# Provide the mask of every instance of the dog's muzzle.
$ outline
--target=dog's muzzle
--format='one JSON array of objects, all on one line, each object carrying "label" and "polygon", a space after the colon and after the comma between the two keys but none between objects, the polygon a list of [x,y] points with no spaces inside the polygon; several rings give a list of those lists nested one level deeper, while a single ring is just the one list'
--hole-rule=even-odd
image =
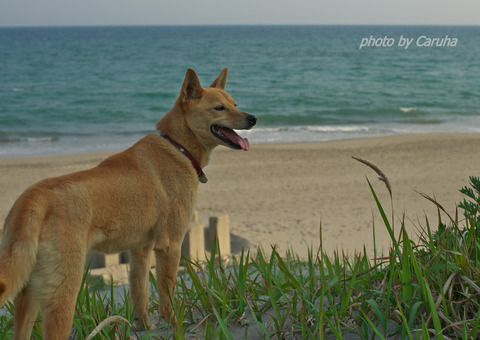
[{"label": "dog's muzzle", "polygon": [[252,115],[248,115],[246,121],[247,119],[248,125],[249,126],[245,129],[249,129],[253,128],[256,124],[257,120],[256,116]]},{"label": "dog's muzzle", "polygon": [[[236,133],[233,129],[224,126],[216,125],[211,125],[211,133],[216,137],[226,144],[231,148],[236,149],[242,149],[248,151],[250,146],[249,142],[247,138],[243,138]],[[256,116],[252,115],[248,115],[245,120],[243,125],[236,129],[250,130],[256,124],[257,120]]]}]

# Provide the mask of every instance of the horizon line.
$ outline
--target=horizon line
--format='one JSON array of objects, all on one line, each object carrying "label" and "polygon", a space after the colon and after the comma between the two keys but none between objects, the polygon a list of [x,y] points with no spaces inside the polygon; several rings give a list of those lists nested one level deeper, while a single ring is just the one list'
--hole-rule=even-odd
[{"label": "horizon line", "polygon": [[287,27],[285,26],[294,27],[311,27],[315,26],[334,27],[480,27],[480,24],[78,24],[74,25],[10,25],[4,26],[0,25],[0,28],[79,28],[122,27],[198,27]]}]

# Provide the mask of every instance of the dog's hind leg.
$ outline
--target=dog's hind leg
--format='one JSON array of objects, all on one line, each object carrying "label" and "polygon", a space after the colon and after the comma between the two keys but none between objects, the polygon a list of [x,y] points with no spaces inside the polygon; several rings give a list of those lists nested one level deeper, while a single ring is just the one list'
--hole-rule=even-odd
[{"label": "dog's hind leg", "polygon": [[69,338],[73,321],[76,299],[69,297],[61,302],[55,301],[43,309],[43,333],[45,339],[56,339],[60,340]]},{"label": "dog's hind leg", "polygon": [[131,258],[130,264],[131,264],[129,275],[130,291],[130,297],[135,313],[135,320],[133,325],[135,329],[140,331],[145,329],[149,330],[153,328],[149,321],[148,312],[149,273],[150,265],[150,261],[153,245],[153,243],[143,248],[130,250]]},{"label": "dog's hind leg", "polygon": [[28,286],[27,286],[18,294],[14,300],[15,311],[14,316],[14,323],[15,329],[14,340],[19,340],[30,339],[33,326],[39,311],[40,306],[38,301],[34,295],[31,292]]},{"label": "dog's hind leg", "polygon": [[160,305],[160,311],[166,322],[169,319],[173,326],[176,326],[177,321],[175,316],[172,312],[171,298],[173,301],[177,274],[181,253],[181,244],[172,244],[172,242],[168,248],[160,249],[155,249],[156,263],[156,269],[157,281]]},{"label": "dog's hind leg", "polygon": [[[68,339],[70,335],[73,321],[77,296],[81,286],[86,258],[86,247],[79,238],[74,238],[71,242],[67,243],[51,242],[44,242],[39,245],[39,251],[37,257],[37,263],[30,280],[31,291],[39,301],[42,312],[42,321],[43,335],[45,339]],[[60,236],[66,237],[59,232]]]},{"label": "dog's hind leg", "polygon": [[59,284],[55,290],[43,297],[41,303],[43,318],[43,324],[42,322],[44,337],[46,339],[68,339],[70,335],[73,321],[77,296],[81,285],[83,272],[83,263],[79,267],[67,274]]}]

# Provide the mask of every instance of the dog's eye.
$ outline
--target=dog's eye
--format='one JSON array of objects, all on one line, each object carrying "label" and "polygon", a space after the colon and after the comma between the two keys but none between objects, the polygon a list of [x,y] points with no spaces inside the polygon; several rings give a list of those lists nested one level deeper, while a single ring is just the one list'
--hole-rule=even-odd
[{"label": "dog's eye", "polygon": [[221,111],[225,110],[225,106],[221,105],[217,106],[215,108],[216,111]]}]

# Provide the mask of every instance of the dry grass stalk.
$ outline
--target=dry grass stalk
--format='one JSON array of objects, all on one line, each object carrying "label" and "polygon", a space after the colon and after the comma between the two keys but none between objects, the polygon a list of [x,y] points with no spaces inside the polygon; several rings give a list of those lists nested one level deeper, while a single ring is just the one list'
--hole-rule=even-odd
[{"label": "dry grass stalk", "polygon": [[452,223],[457,229],[457,230],[459,229],[455,220],[444,208],[440,203],[438,203],[436,199],[429,196],[423,193],[416,191],[417,193],[429,201],[436,205],[438,209],[445,213]]},{"label": "dry grass stalk", "polygon": [[103,328],[112,323],[123,322],[127,324],[131,327],[133,327],[132,326],[128,320],[121,316],[112,316],[103,320],[92,332],[86,339],[87,340],[93,339],[98,333],[100,333]]},{"label": "dry grass stalk", "polygon": [[378,177],[379,180],[385,183],[386,187],[389,192],[391,198],[392,200],[392,191],[390,183],[388,179],[381,169],[380,169],[375,165],[363,159],[352,156],[352,158],[366,165],[372,169],[377,173]]}]

